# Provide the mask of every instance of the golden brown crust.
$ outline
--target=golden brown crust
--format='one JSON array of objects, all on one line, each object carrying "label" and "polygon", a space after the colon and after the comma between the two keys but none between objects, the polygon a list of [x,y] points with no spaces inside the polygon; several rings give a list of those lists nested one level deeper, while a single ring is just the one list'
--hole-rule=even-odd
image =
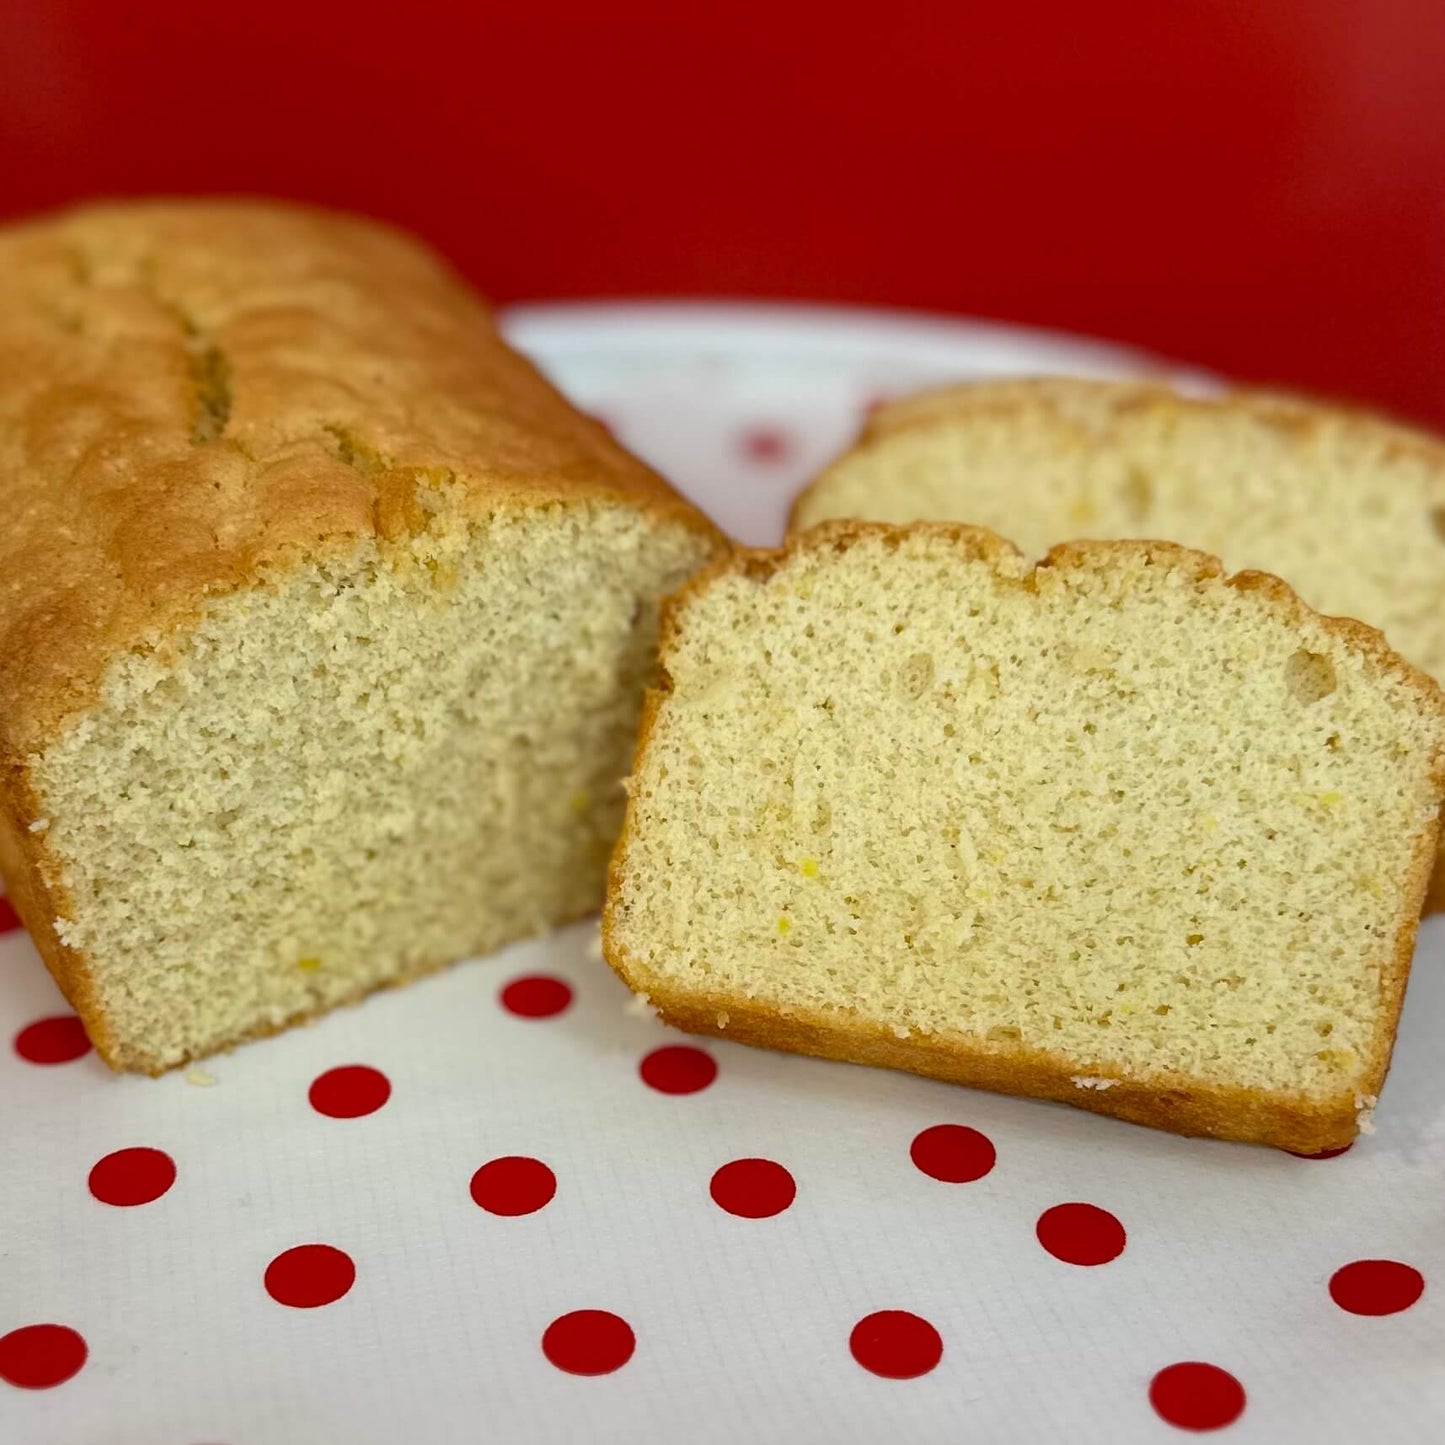
[{"label": "golden brown crust", "polygon": [[[1445,857],[1437,857],[1431,872],[1426,893],[1423,911],[1426,916],[1445,910]],[[1445,850],[1445,827],[1442,827],[1442,850]]]},{"label": "golden brown crust", "polygon": [[115,656],[175,633],[208,599],[371,536],[393,542],[427,526],[430,508],[479,517],[498,507],[613,500],[724,543],[713,525],[503,343],[485,306],[418,242],[378,224],[297,206],[234,200],[100,205],[0,230],[0,478],[8,508],[0,539],[0,870],[31,937],[104,1058],[115,1067],[149,1067],[121,1052],[95,1003],[89,961],[60,942],[54,920],[73,916],[28,779],[29,759],[96,698],[105,668]]},{"label": "golden brown crust", "polygon": [[98,206],[0,230],[0,484],[6,491],[9,521],[0,539],[0,745],[13,762],[50,737],[63,718],[91,702],[108,659],[192,614],[202,599],[252,581],[262,570],[366,536],[393,537],[425,521],[424,501],[442,489],[450,506],[481,513],[499,505],[610,498],[709,532],[712,527],[664,482],[572,406],[497,334],[486,308],[419,243],[376,223],[277,203],[197,201]]},{"label": "golden brown crust", "polygon": [[[1078,1085],[1078,1065],[1038,1050],[990,1048],[965,1035],[899,1038],[877,1023],[847,1015],[778,1010],[755,1000],[714,993],[688,994],[656,976],[624,951],[612,927],[636,822],[631,800],[610,862],[602,931],[605,958],[626,984],[646,996],[667,1022],[690,1032],[843,1061],[890,1067],[997,1092],[1049,1099],[1172,1132],[1269,1145],[1305,1154],[1344,1146],[1358,1135],[1360,1115],[1374,1105],[1388,1071],[1424,899],[1439,842],[1439,816],[1422,832],[1408,876],[1401,883],[1393,945],[1381,975],[1380,1021],[1360,1092],[1330,1098],[1284,1097],[1252,1089],[1211,1087],[1171,1074],[1117,1080],[1104,1088]],[[1032,587],[1042,572],[1099,568],[1125,558],[1168,568],[1199,582],[1217,580],[1260,596],[1292,625],[1320,626],[1412,693],[1418,705],[1445,721],[1445,698],[1436,682],[1393,652],[1380,632],[1352,619],[1329,618],[1315,612],[1281,579],[1253,570],[1228,576],[1219,558],[1169,542],[1093,541],[1062,544],[1017,581]],[[644,769],[650,739],[671,686],[666,664],[689,603],[720,578],[738,575],[765,581],[792,556],[811,551],[843,550],[872,537],[896,545],[908,535],[933,535],[956,545],[965,558],[1005,566],[1021,557],[1017,548],[987,529],[962,524],[921,522],[903,527],[848,519],[824,522],[770,550],[739,550],[704,569],[664,603],[659,648],[659,684],[646,697],[633,769],[634,776]],[[1435,760],[1433,784],[1445,792],[1444,748]]]},{"label": "golden brown crust", "polygon": [[[757,1002],[725,996],[700,998],[674,993],[662,985],[646,996],[665,1022],[688,1032],[840,1061],[890,1068],[1003,1094],[1051,1100],[1174,1133],[1264,1144],[1306,1154],[1341,1147],[1356,1137],[1358,1108],[1352,1096],[1342,1095],[1333,1100],[1285,1099],[1251,1090],[1202,1088],[1195,1081],[1158,1076],[1145,1081],[1119,1078],[1103,1086],[1077,1083],[1079,1066],[1036,1051],[1016,1049],[1005,1055],[984,1049],[965,1037],[919,1036],[901,1039],[872,1021],[804,1012],[784,1014]],[[630,983],[626,962],[613,966]]]}]

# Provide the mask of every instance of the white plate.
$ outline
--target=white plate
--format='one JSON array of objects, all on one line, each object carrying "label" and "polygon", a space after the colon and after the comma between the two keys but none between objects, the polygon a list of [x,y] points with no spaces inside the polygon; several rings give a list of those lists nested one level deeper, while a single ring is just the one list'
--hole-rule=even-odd
[{"label": "white plate", "polygon": [[[591,924],[506,951],[160,1081],[111,1076],[92,1055],[47,1067],[0,1055],[5,1161],[0,1174],[0,1330],[57,1321],[84,1336],[89,1358],[71,1380],[41,1391],[0,1386],[0,1441],[8,1445],[441,1445],[530,1441],[782,1445],[1125,1445],[1187,1438],[1150,1408],[1150,1380],[1174,1362],[1205,1361],[1233,1374],[1248,1394],[1244,1414],[1216,1437],[1231,1442],[1429,1442],[1445,1439],[1445,1125],[1437,1041],[1445,1032],[1445,933],[1427,925],[1393,1072],[1371,1136],[1330,1162],[1172,1137],[1055,1106],[709,1042],[718,1077],[701,1092],[671,1096],[647,1087],[637,1066],[652,1049],[689,1042],[629,1008],[628,993],[589,950]],[[773,541],[794,487],[848,438],[869,396],[951,377],[1026,370],[1125,372],[1159,365],[1113,348],[962,323],[791,308],[594,306],[513,311],[512,335],[738,536]],[[540,1342],[551,1321],[579,1308],[613,1311],[635,1331],[636,1353],[613,1374],[574,1376],[550,1364]],[[912,1380],[870,1374],[849,1351],[855,1323],[885,1309],[931,1321],[944,1347],[938,1366]],[[285,1250],[318,1242],[346,1252],[357,1271],[350,1291],[323,1308],[289,1308],[267,1294],[267,1265]],[[1037,1242],[1039,1216],[1070,1201],[1111,1211],[1127,1230],[1124,1252],[1092,1268],[1060,1261]],[[1333,1272],[1360,1258],[1408,1263],[1428,1281],[1417,1304],[1380,1318],[1348,1313],[1330,1298]],[[0,937],[0,1032],[6,1039],[65,1007],[22,933]],[[469,1184],[481,1164],[511,1154],[543,1159],[557,1176],[556,1198],[533,1214],[501,1217],[474,1204]],[[735,1218],[709,1197],[714,1170],[744,1157],[784,1164],[797,1185],[793,1204],[772,1218]],[[164,1150],[178,1169],[173,1187],[150,1203],[121,1208],[95,1199],[86,1182],[97,1160],[132,1146]],[[973,1183],[941,1183],[911,1162],[914,1137],[938,1124],[966,1126],[993,1141],[996,1165]],[[384,1072],[391,1097],[366,1117],[331,1119],[307,1103],[315,1078],[352,1063]],[[518,1018],[498,1002],[509,980],[553,974],[573,988],[572,1005],[552,1018]]]}]

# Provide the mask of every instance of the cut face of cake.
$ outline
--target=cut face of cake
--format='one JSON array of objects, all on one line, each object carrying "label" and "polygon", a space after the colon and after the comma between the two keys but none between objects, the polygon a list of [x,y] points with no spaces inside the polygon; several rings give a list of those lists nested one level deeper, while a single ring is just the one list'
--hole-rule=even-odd
[{"label": "cut face of cake", "polygon": [[1062,547],[1036,568],[987,531],[928,523],[906,528],[838,523],[714,568],[670,605],[662,636],[663,683],[649,704],[622,838],[613,862],[604,930],[610,963],[673,1024],[751,1043],[900,1068],[1007,1092],[1039,1095],[1160,1127],[1309,1151],[1346,1143],[1380,1090],[1391,1049],[1440,812],[1445,723],[1439,691],[1361,625],[1318,617],[1272,576],[1226,576],[1214,558],[1165,545],[1110,543]]}]

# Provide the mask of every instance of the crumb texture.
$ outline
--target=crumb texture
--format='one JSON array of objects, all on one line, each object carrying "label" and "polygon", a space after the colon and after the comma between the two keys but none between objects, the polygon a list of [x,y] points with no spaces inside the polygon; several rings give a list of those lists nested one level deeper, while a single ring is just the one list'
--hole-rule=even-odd
[{"label": "crumb texture", "polygon": [[990,528],[1016,541],[1028,556],[1042,556],[1056,543],[1075,538],[1161,538],[1219,555],[1231,569],[1259,569],[1286,578],[1309,605],[1328,615],[1356,617],[1384,631],[1392,646],[1432,676],[1445,679],[1445,445],[1435,438],[1362,415],[1272,396],[1189,401],[1157,386],[1044,379],[965,386],[906,399],[881,410],[858,446],[827,470],[800,500],[794,518],[800,529],[827,518],[853,517],[900,523],[923,519],[960,521]]},{"label": "crumb texture", "polygon": [[95,962],[93,1003],[118,1064],[155,1071],[459,957],[480,953],[596,907],[623,804],[622,788],[656,630],[656,598],[682,581],[699,561],[696,533],[652,525],[628,509],[593,504],[503,513],[488,523],[437,527],[400,549],[362,541],[349,555],[307,565],[215,602],[192,633],[119,658],[106,675],[101,702],[32,763],[32,779],[50,820],[47,842],[73,913],[57,925],[63,942]]},{"label": "crumb texture", "polygon": [[987,533],[927,527],[819,529],[773,560],[753,559],[706,582],[679,605],[663,649],[668,677],[640,760],[608,909],[609,956],[635,986],[698,1017],[731,1007],[802,1020],[888,1031],[904,1048],[952,1045],[997,1057],[1049,1055],[1066,1089],[1111,1108],[1115,1081],[1163,1078],[1296,1100],[1337,1102],[1353,1120],[1353,1096],[1376,1093],[1385,1068],[1439,804],[1443,724],[1438,693],[1367,634],[1315,617],[1278,583],[1233,585],[1199,554],[1128,543],[1063,550],[1037,572]]}]

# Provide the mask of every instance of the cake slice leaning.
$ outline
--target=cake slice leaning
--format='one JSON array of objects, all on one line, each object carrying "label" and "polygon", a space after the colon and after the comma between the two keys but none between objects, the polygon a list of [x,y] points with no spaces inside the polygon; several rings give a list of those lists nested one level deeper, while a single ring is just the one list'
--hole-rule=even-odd
[{"label": "cake slice leaning", "polygon": [[746,553],[711,569],[670,603],[663,622],[660,687],[650,696],[622,835],[612,863],[603,939],[610,964],[673,1025],[753,1044],[896,1068],[999,1091],[1054,1099],[1160,1128],[1312,1152],[1349,1143],[1377,1100],[1388,1066],[1445,790],[1445,705],[1437,688],[1362,624],[1315,615],[1281,581],[1259,572],[1226,576],[1216,558],[1164,544],[1112,542],[1061,546],[1036,567],[991,532],[956,525],[832,523],[795,538],[782,552]]}]

